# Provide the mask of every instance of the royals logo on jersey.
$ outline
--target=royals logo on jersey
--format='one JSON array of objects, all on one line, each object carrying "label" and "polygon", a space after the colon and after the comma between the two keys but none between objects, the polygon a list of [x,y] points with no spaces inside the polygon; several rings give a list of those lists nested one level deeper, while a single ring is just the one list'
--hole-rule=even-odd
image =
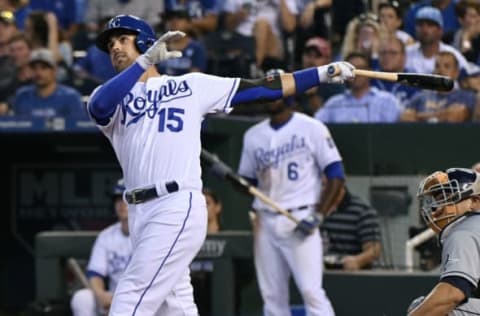
[{"label": "royals logo on jersey", "polygon": [[[325,125],[319,121],[300,113],[295,113],[291,119],[284,125],[277,129],[272,127],[269,120],[265,120],[253,126],[244,135],[244,146],[240,163],[239,172],[244,177],[258,179],[258,186],[261,191],[278,203],[282,207],[286,209],[308,204],[312,205],[318,203],[321,190],[321,179],[320,175],[326,166],[335,161],[341,161],[340,155]],[[257,209],[270,209],[256,198],[253,207]]]}]

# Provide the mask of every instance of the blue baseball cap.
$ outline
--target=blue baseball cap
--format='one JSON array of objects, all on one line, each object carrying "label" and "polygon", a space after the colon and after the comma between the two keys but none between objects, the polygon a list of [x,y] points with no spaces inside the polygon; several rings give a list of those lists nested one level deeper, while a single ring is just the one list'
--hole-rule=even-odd
[{"label": "blue baseball cap", "polygon": [[436,8],[430,6],[426,6],[419,9],[416,14],[415,20],[417,21],[422,20],[426,20],[431,21],[435,23],[440,27],[443,28],[443,18],[440,10]]}]

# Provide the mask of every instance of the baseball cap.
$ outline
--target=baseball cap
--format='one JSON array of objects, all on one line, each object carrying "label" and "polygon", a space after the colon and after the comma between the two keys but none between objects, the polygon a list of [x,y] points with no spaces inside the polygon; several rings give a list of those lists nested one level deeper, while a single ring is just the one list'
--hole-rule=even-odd
[{"label": "baseball cap", "polygon": [[11,11],[2,10],[1,12],[0,10],[0,21],[1,21],[7,24],[14,24],[15,22],[15,16],[13,12]]},{"label": "baseball cap", "polygon": [[442,29],[443,27],[443,18],[440,10],[436,8],[430,6],[426,6],[421,8],[417,11],[415,19],[416,21],[423,20],[428,20],[433,22],[440,26]]},{"label": "baseball cap", "polygon": [[56,66],[56,62],[52,52],[48,49],[44,48],[40,48],[42,49],[37,49],[31,52],[29,63],[32,64],[37,62],[41,62],[53,68],[57,67]]},{"label": "baseball cap", "polygon": [[306,42],[305,47],[305,51],[311,50],[315,50],[319,56],[331,57],[331,47],[330,43],[326,40],[320,37],[312,37]]}]

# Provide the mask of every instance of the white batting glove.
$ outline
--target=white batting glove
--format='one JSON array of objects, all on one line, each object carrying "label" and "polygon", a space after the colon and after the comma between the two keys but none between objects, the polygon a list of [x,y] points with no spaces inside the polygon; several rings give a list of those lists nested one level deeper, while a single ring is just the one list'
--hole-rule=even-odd
[{"label": "white batting glove", "polygon": [[354,66],[347,62],[336,62],[328,64],[323,66],[317,67],[320,82],[333,83],[344,83],[348,79],[353,79],[355,76],[354,72],[355,68]]},{"label": "white batting glove", "polygon": [[182,56],[182,51],[168,51],[167,46],[167,42],[172,39],[183,37],[186,35],[184,32],[178,31],[169,31],[161,36],[158,40],[154,42],[152,46],[148,48],[146,52],[137,58],[137,62],[141,67],[145,69],[162,61],[173,58],[178,58]]}]

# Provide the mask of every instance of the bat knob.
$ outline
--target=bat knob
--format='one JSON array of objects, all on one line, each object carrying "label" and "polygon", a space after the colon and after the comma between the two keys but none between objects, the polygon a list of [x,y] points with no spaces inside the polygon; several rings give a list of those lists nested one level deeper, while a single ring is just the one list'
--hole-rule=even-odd
[{"label": "bat knob", "polygon": [[334,65],[330,65],[327,69],[327,75],[330,77],[332,77],[336,75],[336,71],[337,71],[336,67]]}]

